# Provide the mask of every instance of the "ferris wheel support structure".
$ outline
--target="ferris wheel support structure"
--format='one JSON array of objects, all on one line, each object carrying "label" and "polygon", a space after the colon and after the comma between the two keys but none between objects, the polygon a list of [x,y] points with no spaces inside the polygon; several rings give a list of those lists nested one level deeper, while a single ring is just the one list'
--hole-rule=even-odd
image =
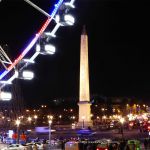
[{"label": "ferris wheel support structure", "polygon": [[[62,3],[63,3],[63,0],[59,0],[58,3],[57,3],[54,5],[55,7],[51,14],[49,15],[47,15],[47,14],[44,10],[42,11],[43,10],[38,7],[39,6],[33,5],[33,3],[28,0],[23,0],[29,3],[30,5],[34,6],[34,8],[38,9],[38,10],[48,16],[48,18],[42,27],[32,40],[29,44],[17,58],[13,61],[11,65],[9,65],[7,69],[0,74],[0,80],[1,80],[16,66],[24,57],[31,49],[37,41],[39,38],[43,33],[54,17]],[[15,77],[15,75],[12,79],[11,77],[11,80]]]}]

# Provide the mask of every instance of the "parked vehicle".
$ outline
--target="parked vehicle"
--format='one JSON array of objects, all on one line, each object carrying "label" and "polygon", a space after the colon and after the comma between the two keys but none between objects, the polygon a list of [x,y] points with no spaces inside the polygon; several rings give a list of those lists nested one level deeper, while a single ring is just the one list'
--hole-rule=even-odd
[{"label": "parked vehicle", "polygon": [[65,143],[65,150],[79,150],[79,143],[75,141],[69,141]]},{"label": "parked vehicle", "polygon": [[11,144],[1,149],[2,150],[23,150],[29,146],[24,145],[24,146],[20,144]]},{"label": "parked vehicle", "polygon": [[127,145],[127,147],[131,150],[143,150],[141,149],[141,145],[140,141],[136,140],[128,140]]},{"label": "parked vehicle", "polygon": [[96,150],[108,150],[109,146],[108,143],[99,143],[97,146]]}]

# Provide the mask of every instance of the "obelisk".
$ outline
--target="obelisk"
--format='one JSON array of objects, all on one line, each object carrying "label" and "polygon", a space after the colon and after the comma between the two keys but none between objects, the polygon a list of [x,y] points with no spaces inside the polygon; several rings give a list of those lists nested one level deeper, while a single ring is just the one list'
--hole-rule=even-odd
[{"label": "obelisk", "polygon": [[78,102],[79,108],[79,115],[78,126],[82,127],[83,128],[87,128],[88,126],[92,126],[91,115],[91,110],[90,105],[91,107],[90,101],[90,97],[89,80],[89,72],[88,55],[88,38],[84,25],[83,30],[81,35],[80,56],[80,76],[79,99],[79,104]]}]

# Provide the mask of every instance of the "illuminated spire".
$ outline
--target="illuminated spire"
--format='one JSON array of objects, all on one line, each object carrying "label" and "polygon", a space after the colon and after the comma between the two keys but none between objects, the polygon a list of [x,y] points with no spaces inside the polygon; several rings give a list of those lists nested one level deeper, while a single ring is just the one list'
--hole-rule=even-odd
[{"label": "illuminated spire", "polygon": [[82,35],[87,35],[86,28],[85,24],[84,26],[83,24]]}]

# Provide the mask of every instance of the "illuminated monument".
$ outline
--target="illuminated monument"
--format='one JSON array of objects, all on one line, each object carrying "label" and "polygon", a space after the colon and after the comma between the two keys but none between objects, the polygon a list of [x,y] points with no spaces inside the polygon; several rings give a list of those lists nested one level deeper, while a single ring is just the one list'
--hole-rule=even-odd
[{"label": "illuminated monument", "polygon": [[88,56],[88,38],[84,25],[83,30],[81,35],[80,56],[80,79],[79,96],[79,104],[78,102],[79,108],[79,115],[78,126],[85,128],[89,126],[92,126],[91,116],[91,110],[90,106],[91,106],[90,102],[90,98],[89,81],[89,73]]}]

